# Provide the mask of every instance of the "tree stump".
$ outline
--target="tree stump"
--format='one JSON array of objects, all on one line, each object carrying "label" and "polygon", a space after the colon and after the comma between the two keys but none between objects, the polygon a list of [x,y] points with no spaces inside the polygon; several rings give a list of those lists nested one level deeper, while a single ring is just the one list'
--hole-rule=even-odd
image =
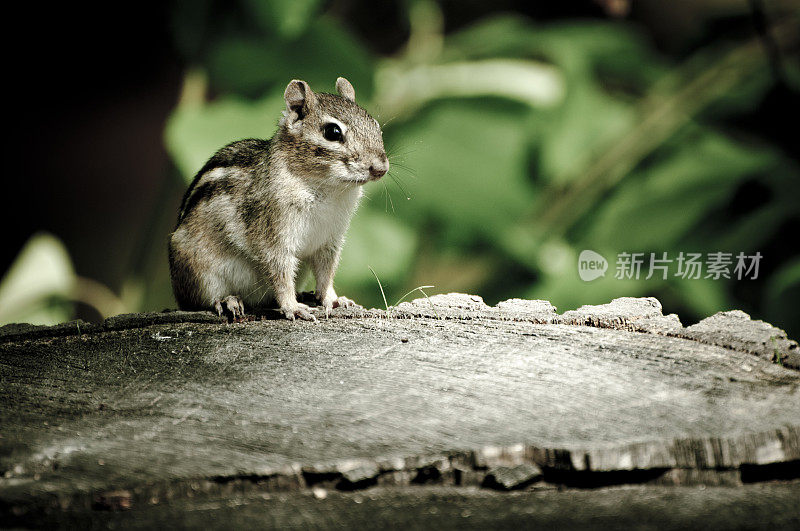
[{"label": "tree stump", "polygon": [[673,315],[664,316],[656,298],[625,298],[560,314],[546,301],[509,300],[490,308],[477,296],[449,294],[404,303],[389,310],[339,309],[317,323],[284,321],[268,314],[247,322],[230,323],[208,312],[174,312],[122,315],[97,323],[72,322],[50,327],[11,324],[0,329],[0,514],[5,525],[82,525],[102,523],[127,526],[238,524],[266,526],[485,525],[624,526],[684,527],[688,525],[792,527],[800,521],[800,351],[784,332],[737,311],[719,313],[687,328]]}]

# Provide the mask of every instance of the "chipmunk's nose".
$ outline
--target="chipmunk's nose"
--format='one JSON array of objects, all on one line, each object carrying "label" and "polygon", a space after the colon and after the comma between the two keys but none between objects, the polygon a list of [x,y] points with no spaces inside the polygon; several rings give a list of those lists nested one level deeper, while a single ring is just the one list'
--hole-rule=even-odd
[{"label": "chipmunk's nose", "polygon": [[381,177],[387,173],[389,166],[388,160],[385,154],[383,154],[373,162],[369,169],[370,175],[376,179]]}]

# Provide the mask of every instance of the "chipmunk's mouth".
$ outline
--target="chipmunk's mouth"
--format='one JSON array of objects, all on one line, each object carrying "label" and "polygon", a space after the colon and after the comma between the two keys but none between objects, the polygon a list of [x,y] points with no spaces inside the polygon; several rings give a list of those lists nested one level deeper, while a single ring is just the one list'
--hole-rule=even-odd
[{"label": "chipmunk's mouth", "polygon": [[382,176],[374,176],[369,174],[362,176],[350,177],[342,178],[343,181],[350,183],[362,185],[370,182],[379,180]]},{"label": "chipmunk's mouth", "polygon": [[369,178],[365,177],[349,177],[345,178],[340,178],[340,180],[347,183],[356,184],[364,184],[368,182],[369,182]]}]

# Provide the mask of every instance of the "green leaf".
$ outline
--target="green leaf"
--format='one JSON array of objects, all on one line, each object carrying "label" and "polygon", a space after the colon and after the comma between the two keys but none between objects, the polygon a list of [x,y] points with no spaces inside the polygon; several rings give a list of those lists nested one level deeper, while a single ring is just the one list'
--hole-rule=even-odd
[{"label": "green leaf", "polygon": [[76,278],[69,254],[61,241],[50,234],[40,233],[30,238],[0,282],[0,324],[19,322],[50,325],[65,321],[69,318],[72,312],[72,304],[66,301],[71,295],[75,286]]},{"label": "green leaf", "polygon": [[227,97],[201,107],[187,106],[179,107],[170,117],[165,130],[165,139],[166,147],[184,178],[189,182],[206,161],[218,150],[230,142],[245,138],[267,138],[272,136],[285,105],[281,92],[252,103],[236,97]]},{"label": "green leaf", "polygon": [[448,36],[444,53],[445,60],[455,60],[506,57],[528,57],[545,58],[565,70],[574,82],[578,82],[593,75],[599,70],[621,76],[639,85],[651,82],[664,72],[661,63],[641,34],[630,25],[622,23],[592,22],[575,22],[538,26],[519,16],[502,15],[478,21],[473,25]]},{"label": "green leaf", "polygon": [[527,298],[550,300],[560,312],[573,309],[586,304],[603,304],[619,296],[645,296],[658,281],[644,281],[645,273],[637,280],[619,280],[615,278],[616,269],[616,255],[614,251],[600,247],[590,248],[608,260],[608,268],[604,275],[589,282],[581,281],[578,271],[578,257],[582,248],[574,248],[565,242],[551,240],[539,248],[536,263],[539,279],[523,296]]},{"label": "green leaf", "polygon": [[583,240],[587,246],[601,246],[630,252],[644,250],[669,250],[714,208],[730,198],[739,183],[745,178],[773,163],[774,159],[768,152],[752,149],[734,142],[722,135],[706,132],[694,135],[675,145],[671,154],[628,177],[608,200],[599,205],[597,211]]},{"label": "green leaf", "polygon": [[797,289],[800,285],[800,256],[790,260],[786,263],[771,277],[767,291],[767,296],[769,300],[773,301],[783,294],[791,289]]},{"label": "green leaf", "polygon": [[473,25],[449,35],[446,40],[443,55],[446,60],[477,59],[503,57],[518,57],[526,55],[531,49],[531,40],[536,38],[536,28],[522,17],[507,15],[503,15],[482,20]]},{"label": "green leaf", "polygon": [[[736,306],[731,300],[727,292],[727,282],[721,280],[703,279],[695,279],[691,280],[674,278],[669,281],[670,286],[678,293],[680,300],[694,311],[694,318],[701,319],[721,311],[728,310]],[[694,324],[689,322],[690,316],[684,315],[684,326]]]},{"label": "green leaf", "polygon": [[764,317],[777,326],[784,328],[791,339],[800,339],[800,309],[797,303],[800,292],[800,256],[795,256],[787,261],[768,281],[764,302]]},{"label": "green leaf", "polygon": [[608,138],[619,137],[634,125],[637,116],[632,106],[608,95],[585,79],[569,88],[564,104],[549,115],[547,133],[543,136],[540,150],[540,172],[543,179],[558,185],[566,184],[571,178],[579,177],[589,165],[600,148],[605,146]]},{"label": "green leaf", "polygon": [[223,39],[212,51],[209,58],[209,71],[212,84],[224,90],[254,97],[270,89],[283,89],[291,79],[302,79],[308,82],[315,91],[329,92],[333,90],[336,78],[340,76],[347,77],[355,87],[358,101],[365,101],[371,97],[373,61],[366,49],[334,21],[323,16],[311,22],[304,34],[292,39],[282,39],[277,36],[261,38],[234,35]]},{"label": "green leaf", "polygon": [[374,279],[367,266],[374,269],[384,284],[390,284],[395,287],[407,274],[417,243],[417,237],[413,230],[388,213],[378,213],[362,207],[354,218],[348,231],[336,277],[337,289],[347,292],[356,286],[373,283]]},{"label": "green leaf", "polygon": [[316,13],[320,4],[320,0],[244,0],[244,7],[266,33],[277,32],[282,38],[296,38],[305,31]]},{"label": "green leaf", "polygon": [[[413,176],[407,179],[406,186],[411,196],[411,200],[394,203],[398,214],[416,225],[431,223],[454,240],[450,244],[470,242],[478,235],[485,235],[491,242],[502,228],[529,208],[534,196],[526,171],[527,149],[522,106],[493,105],[489,102],[475,99],[471,101],[442,103],[430,106],[418,119],[393,130],[387,137],[388,151],[400,154],[389,159],[408,167]],[[391,170],[403,177],[403,171]]]}]

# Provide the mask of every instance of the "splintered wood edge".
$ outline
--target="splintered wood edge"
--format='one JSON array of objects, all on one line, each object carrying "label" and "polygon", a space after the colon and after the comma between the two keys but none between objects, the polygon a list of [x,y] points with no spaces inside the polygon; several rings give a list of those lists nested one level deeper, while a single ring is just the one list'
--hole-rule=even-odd
[{"label": "splintered wood edge", "polygon": [[[480,296],[456,293],[421,298],[384,310],[359,307],[335,309],[329,314],[329,318],[370,319],[406,319],[493,320],[576,326],[585,326],[676,337],[752,354],[791,369],[800,370],[800,351],[797,342],[789,339],[785,331],[765,322],[751,319],[749,315],[739,310],[719,312],[691,326],[684,327],[676,314],[663,315],[661,303],[653,297],[638,298],[622,297],[602,305],[589,305],[559,314],[550,302],[541,300],[508,299],[493,306],[486,305]],[[79,320],[51,326],[41,326],[26,324],[11,324],[0,327],[0,343],[30,339],[91,334],[166,324],[188,323],[209,324],[225,324],[228,320],[211,312],[164,311],[158,312],[126,314],[110,317],[99,323],[89,323]],[[249,320],[283,318],[278,311],[265,310],[249,316]]]},{"label": "splintered wood edge", "polygon": [[676,486],[718,486],[735,487],[759,482],[800,480],[800,426],[793,425],[767,432],[746,434],[725,438],[682,438],[667,442],[638,443],[591,449],[553,449],[521,444],[499,447],[487,447],[474,451],[455,451],[424,455],[370,459],[347,459],[313,465],[293,464],[273,469],[255,470],[235,475],[165,479],[91,490],[48,490],[32,496],[24,487],[6,498],[2,503],[22,514],[40,510],[95,509],[115,510],[148,505],[152,500],[262,492],[310,492],[321,498],[327,490],[352,491],[381,487],[387,488],[433,485],[456,487],[478,487],[500,491],[598,488],[621,485]]},{"label": "splintered wood edge", "polygon": [[378,460],[352,459],[311,466],[296,466],[291,470],[299,470],[307,476],[323,477],[337,475],[353,484],[370,480],[389,472],[417,473],[427,469],[436,470],[441,477],[454,471],[489,473],[494,468],[534,465],[543,471],[545,480],[549,474],[630,472],[656,469],[666,471],[672,469],[706,471],[728,471],[746,468],[800,462],[800,425],[788,425],[768,432],[748,433],[730,437],[680,438],[669,441],[657,441],[589,448],[545,448],[534,445],[489,446],[475,451],[457,451],[440,454]]},{"label": "splintered wood edge", "polygon": [[[94,500],[111,498],[123,492],[127,503],[144,503],[153,498],[171,498],[188,495],[254,491],[263,492],[278,492],[334,490],[349,491],[381,487],[402,487],[434,484],[455,487],[481,487],[496,490],[593,488],[620,485],[685,486],[697,485],[734,487],[752,483],[800,478],[800,426],[786,426],[777,430],[725,438],[689,438],[588,449],[555,449],[522,444],[499,447],[487,447],[474,451],[453,451],[436,454],[372,459],[347,459],[313,465],[291,464],[279,468],[249,471],[245,474],[159,481],[119,488],[114,491],[90,493]],[[74,493],[60,500],[61,506],[86,503],[85,493]]]}]

